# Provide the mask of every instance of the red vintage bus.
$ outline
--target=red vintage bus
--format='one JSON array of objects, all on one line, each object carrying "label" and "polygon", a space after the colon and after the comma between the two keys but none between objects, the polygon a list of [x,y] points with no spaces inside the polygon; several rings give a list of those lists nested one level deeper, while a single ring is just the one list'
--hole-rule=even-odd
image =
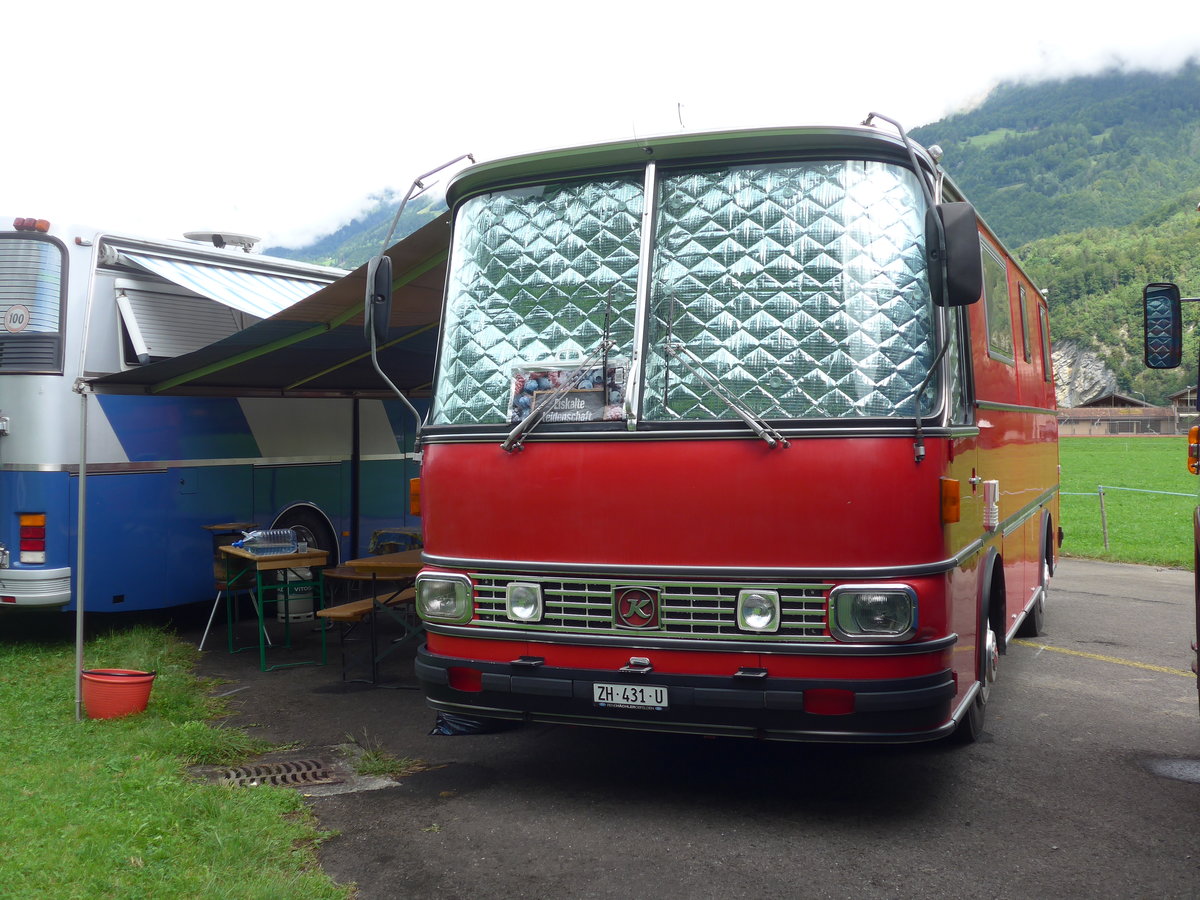
[{"label": "red vintage bus", "polygon": [[1014,633],[1037,634],[1059,542],[1057,432],[1046,301],[925,150],[891,120],[875,114],[862,126],[785,128],[666,137],[529,155],[473,166],[449,186],[453,233],[431,411],[422,431],[421,505],[427,562],[416,587],[427,634],[416,668],[432,708],[465,716],[788,740],[909,741],[979,735],[998,657]]}]

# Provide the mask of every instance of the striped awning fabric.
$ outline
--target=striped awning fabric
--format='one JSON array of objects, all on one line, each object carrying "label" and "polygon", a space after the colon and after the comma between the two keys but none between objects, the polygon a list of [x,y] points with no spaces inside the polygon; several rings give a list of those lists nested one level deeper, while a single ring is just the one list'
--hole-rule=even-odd
[{"label": "striped awning fabric", "polygon": [[334,279],[313,280],[256,272],[130,252],[124,252],[122,256],[139,266],[193,292],[259,318],[266,318],[313,294]]}]

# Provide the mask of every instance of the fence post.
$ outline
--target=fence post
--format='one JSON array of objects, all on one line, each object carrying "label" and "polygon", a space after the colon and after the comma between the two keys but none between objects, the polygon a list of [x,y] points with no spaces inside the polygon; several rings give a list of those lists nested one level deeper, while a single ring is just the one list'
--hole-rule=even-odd
[{"label": "fence post", "polygon": [[1105,493],[1102,485],[1098,485],[1099,504],[1102,528],[1103,544],[1105,550],[1109,550],[1109,544],[1105,503]]}]

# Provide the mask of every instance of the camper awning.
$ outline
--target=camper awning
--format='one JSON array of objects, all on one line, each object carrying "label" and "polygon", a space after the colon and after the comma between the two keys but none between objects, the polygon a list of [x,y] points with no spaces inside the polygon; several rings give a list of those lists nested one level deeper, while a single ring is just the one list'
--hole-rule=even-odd
[{"label": "camper awning", "polygon": [[[367,269],[365,265],[266,319],[227,338],[188,354],[91,380],[97,393],[195,394],[234,396],[388,396],[390,392],[372,366],[363,329],[363,310]],[[431,383],[450,238],[450,214],[445,213],[387,250],[393,261],[393,301],[388,340],[378,349],[381,367],[402,391],[419,396]]]},{"label": "camper awning", "polygon": [[126,251],[121,256],[140,267],[192,292],[261,319],[274,315],[321,289],[328,281],[283,276]]}]

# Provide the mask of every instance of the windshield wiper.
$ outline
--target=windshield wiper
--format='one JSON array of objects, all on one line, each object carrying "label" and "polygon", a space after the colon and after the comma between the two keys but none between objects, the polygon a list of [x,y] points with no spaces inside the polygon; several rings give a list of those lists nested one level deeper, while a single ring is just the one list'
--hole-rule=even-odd
[{"label": "windshield wiper", "polygon": [[747,407],[721,384],[714,375],[705,368],[702,361],[686,347],[681,344],[664,344],[664,351],[670,357],[680,359],[684,364],[711,392],[715,394],[753,430],[755,434],[773,448],[777,446],[784,448],[790,447],[789,441],[763,419]]}]

